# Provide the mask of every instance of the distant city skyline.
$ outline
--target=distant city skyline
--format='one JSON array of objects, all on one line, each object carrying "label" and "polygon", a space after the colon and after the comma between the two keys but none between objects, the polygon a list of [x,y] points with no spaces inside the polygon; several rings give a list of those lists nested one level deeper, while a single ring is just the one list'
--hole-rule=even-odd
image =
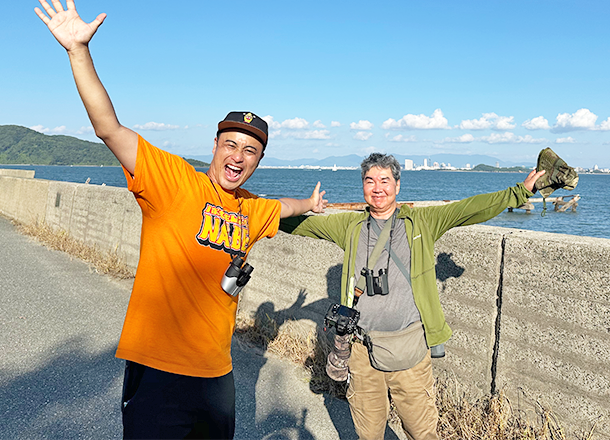
[{"label": "distant city skyline", "polygon": [[[606,21],[610,5],[602,0],[573,2],[565,0],[497,2],[440,0],[435,2],[391,1],[373,5],[365,1],[289,3],[274,1],[254,3],[238,0],[233,3],[184,1],[172,9],[158,1],[76,0],[76,7],[87,22],[103,11],[109,15],[90,44],[97,70],[114,103],[120,121],[163,149],[186,157],[211,154],[217,123],[231,110],[249,110],[266,119],[271,129],[267,157],[287,160],[385,152],[407,156],[445,154],[487,155],[512,163],[534,163],[540,149],[550,146],[572,166],[610,168],[610,92],[607,87],[610,58],[606,54],[610,31]],[[66,55],[33,11],[38,1],[26,2],[9,2],[0,18],[0,47],[3,52],[0,125],[17,124],[48,134],[64,134],[97,141],[76,91]]]}]

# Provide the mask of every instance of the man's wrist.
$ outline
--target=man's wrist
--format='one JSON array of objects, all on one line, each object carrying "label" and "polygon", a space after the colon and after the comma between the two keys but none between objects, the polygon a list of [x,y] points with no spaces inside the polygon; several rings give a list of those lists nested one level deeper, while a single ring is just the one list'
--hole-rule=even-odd
[{"label": "man's wrist", "polygon": [[67,50],[68,55],[71,59],[75,59],[80,58],[84,56],[86,57],[90,57],[90,53],[88,45],[84,44],[79,44]]}]

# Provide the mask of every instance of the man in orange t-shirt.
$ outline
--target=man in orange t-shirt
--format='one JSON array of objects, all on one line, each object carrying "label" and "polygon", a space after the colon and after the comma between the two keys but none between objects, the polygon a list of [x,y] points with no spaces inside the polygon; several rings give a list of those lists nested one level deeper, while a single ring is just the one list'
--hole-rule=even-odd
[{"label": "man in orange t-shirt", "polygon": [[245,259],[256,240],[277,234],[280,218],[299,215],[308,211],[322,212],[326,203],[318,183],[309,199],[264,200],[240,188],[255,170],[263,156],[268,137],[267,123],[251,112],[231,112],[219,123],[213,149],[213,160],[207,173],[198,172],[183,159],[154,147],[134,132],[119,123],[111,102],[94,68],[87,45],[107,15],[101,14],[90,24],[83,22],[76,11],[73,0],[67,0],[67,10],[56,0],[51,7],[46,0],[39,0],[46,13],[36,7],[36,12],[68,54],[76,84],[95,131],[122,164],[130,190],[134,194],[143,214],[140,260],[116,356],[127,361],[123,392],[123,416],[124,438],[233,438],[235,422],[235,394],[230,350],[238,297],[231,288],[227,294],[221,285],[225,273],[236,256]]}]

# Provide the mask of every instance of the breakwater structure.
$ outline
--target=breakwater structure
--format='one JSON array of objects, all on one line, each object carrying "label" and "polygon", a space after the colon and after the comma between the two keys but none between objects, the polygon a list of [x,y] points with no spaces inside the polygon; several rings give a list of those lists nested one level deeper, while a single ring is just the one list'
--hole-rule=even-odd
[{"label": "breakwater structure", "polygon": [[[437,282],[447,321],[455,333],[446,345],[446,358],[433,360],[435,374],[452,376],[472,396],[483,395],[503,389],[510,399],[514,410],[521,410],[533,420],[541,405],[552,410],[568,433],[586,431],[596,423],[595,439],[610,439],[610,239],[594,238],[476,225],[450,230],[438,241],[435,249]],[[132,194],[121,188],[34,179],[31,171],[0,170],[0,214],[23,223],[43,223],[99,248],[118,253],[130,267],[137,266],[140,236],[141,212]],[[323,325],[323,317],[330,303],[339,301],[342,252],[336,245],[323,241],[280,233],[272,239],[259,241],[254,247],[248,261],[255,268],[252,279],[241,294],[240,313],[254,315],[258,313],[283,317],[284,325],[304,334]]]}]

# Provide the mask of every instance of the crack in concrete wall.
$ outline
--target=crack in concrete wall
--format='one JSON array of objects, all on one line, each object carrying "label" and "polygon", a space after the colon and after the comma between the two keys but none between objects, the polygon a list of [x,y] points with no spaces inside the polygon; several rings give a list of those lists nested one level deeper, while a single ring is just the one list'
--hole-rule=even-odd
[{"label": "crack in concrete wall", "polygon": [[506,248],[506,236],[502,236],[501,245],[501,250],[498,283],[496,294],[496,315],[493,347],[491,369],[491,380],[490,389],[492,394],[497,393],[496,377],[497,379],[497,367],[499,352],[501,331],[502,311],[502,293],[504,278],[504,264]]}]

